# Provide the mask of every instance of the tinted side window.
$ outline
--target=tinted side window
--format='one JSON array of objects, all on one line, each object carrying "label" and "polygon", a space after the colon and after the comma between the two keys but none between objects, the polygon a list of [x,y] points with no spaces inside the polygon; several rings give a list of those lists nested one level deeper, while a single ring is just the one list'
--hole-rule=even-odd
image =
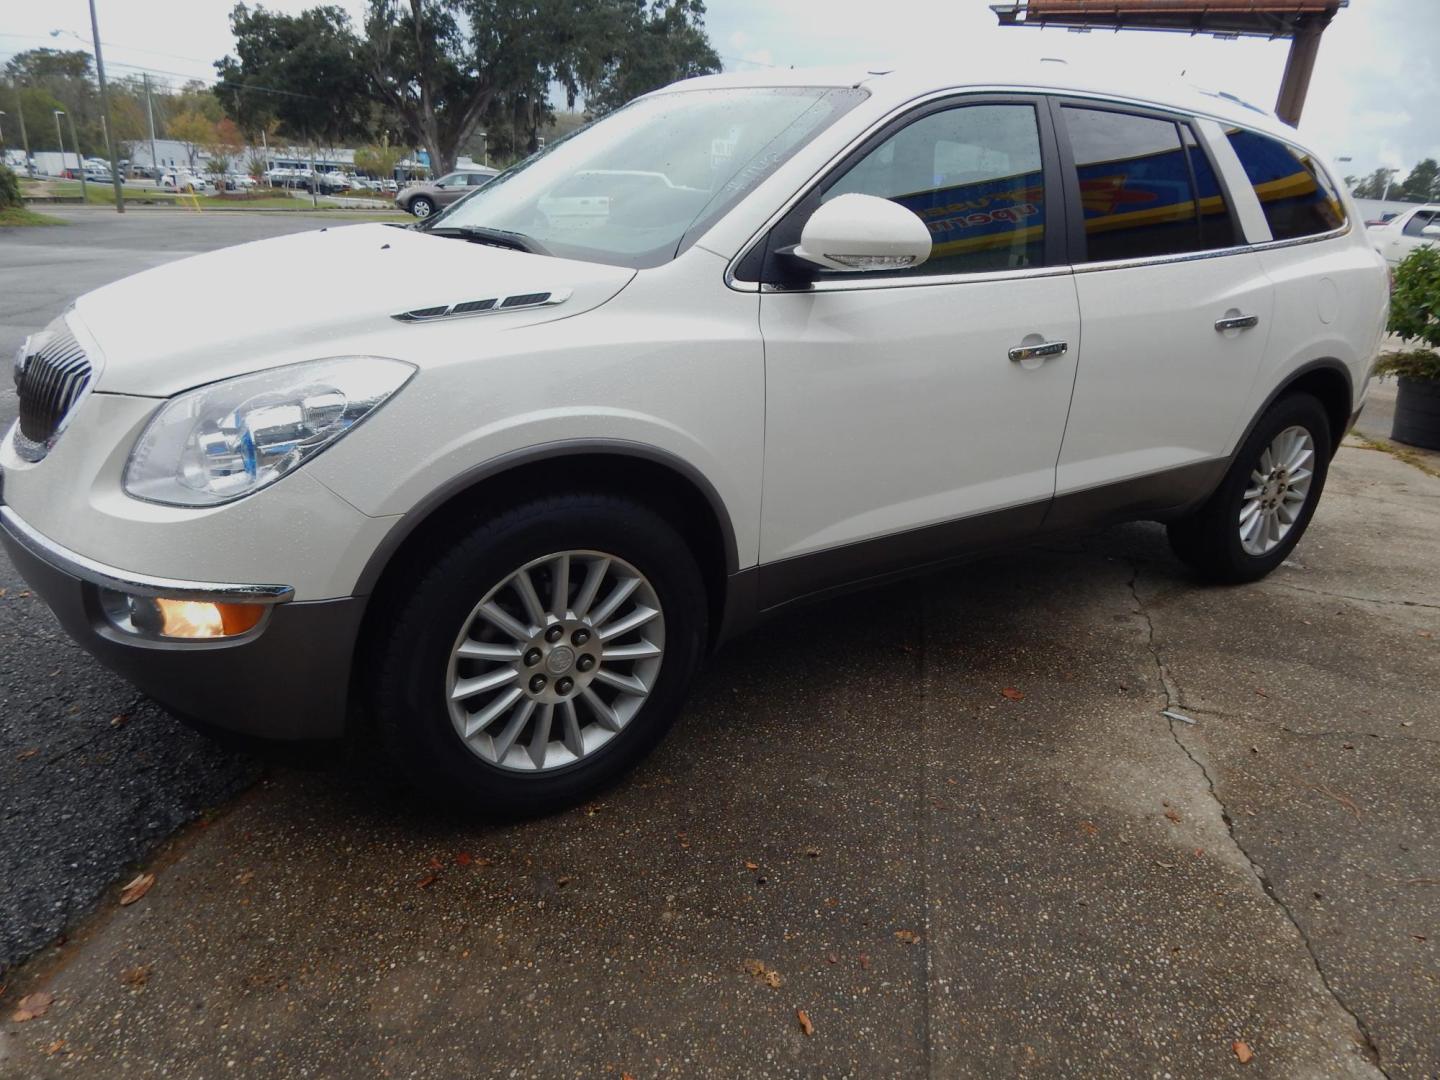
[{"label": "tinted side window", "polygon": [[1204,149],[1199,146],[1189,125],[1181,124],[1180,129],[1189,157],[1198,198],[1201,244],[1203,248],[1217,249],[1233,246],[1238,242],[1233,218],[1221,184]]},{"label": "tinted side window", "polygon": [[1423,230],[1430,225],[1435,223],[1435,215],[1426,211],[1417,211],[1406,224],[1403,230],[1404,235],[1415,237],[1423,237]]},{"label": "tinted side window", "polygon": [[1245,130],[1235,129],[1227,132],[1228,138],[1257,194],[1275,240],[1288,240],[1327,232],[1345,225],[1343,205],[1331,180],[1311,157],[1275,139]]},{"label": "tinted side window", "polygon": [[914,273],[948,274],[1020,268],[1043,264],[1045,216],[1043,167],[1036,112],[1030,104],[983,104],[958,107],[926,115],[904,127],[848,169],[823,193],[822,202],[849,192],[885,197],[913,211],[928,225],[932,238],[932,257]]},{"label": "tinted side window", "polygon": [[1212,237],[1222,216],[1227,229],[1230,215],[1207,161],[1203,164],[1211,187],[1209,225],[1202,224],[1192,179],[1192,169],[1203,162],[1203,153],[1189,154],[1182,142],[1180,126],[1173,121],[1097,109],[1067,106],[1062,108],[1079,178],[1088,261],[1121,260],[1183,253],[1223,246],[1234,238],[1228,236],[1218,244]]}]

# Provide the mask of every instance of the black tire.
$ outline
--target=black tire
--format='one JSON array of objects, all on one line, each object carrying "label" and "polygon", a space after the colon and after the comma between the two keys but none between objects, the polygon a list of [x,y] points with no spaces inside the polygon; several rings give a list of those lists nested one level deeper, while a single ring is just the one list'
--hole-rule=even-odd
[{"label": "black tire", "polygon": [[[1167,524],[1169,540],[1176,555],[1210,581],[1235,584],[1251,582],[1266,576],[1286,559],[1306,530],[1320,498],[1328,472],[1333,438],[1326,410],[1317,399],[1306,393],[1293,393],[1272,404],[1243,443],[1219,487],[1195,513]],[[1246,488],[1251,484],[1251,474],[1263,452],[1282,431],[1296,426],[1304,428],[1314,444],[1313,474],[1308,495],[1293,525],[1275,547],[1261,555],[1247,552],[1240,538],[1238,525]]]},{"label": "black tire", "polygon": [[435,202],[426,196],[417,196],[411,200],[408,209],[413,215],[422,220],[429,218],[435,211]]},{"label": "black tire", "polygon": [[[707,594],[693,556],[676,529],[647,506],[606,494],[574,493],[550,497],[516,507],[465,529],[446,546],[431,550],[386,593],[371,645],[372,700],[382,747],[418,790],[492,817],[518,817],[547,813],[584,801],[621,777],[656,745],[677,718],[707,638]],[[654,685],[636,714],[611,740],[574,763],[545,771],[517,772],[483,759],[463,741],[453,725],[445,690],[451,650],[477,603],[518,568],[554,552],[591,549],[620,557],[641,573],[654,588],[664,619],[664,655]]]}]

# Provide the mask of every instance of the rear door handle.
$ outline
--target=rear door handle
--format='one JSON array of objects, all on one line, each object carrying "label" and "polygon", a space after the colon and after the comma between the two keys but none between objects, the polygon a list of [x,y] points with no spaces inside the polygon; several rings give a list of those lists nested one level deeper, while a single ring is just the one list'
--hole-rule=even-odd
[{"label": "rear door handle", "polygon": [[1044,359],[1064,355],[1068,350],[1068,343],[1064,341],[1047,341],[1039,344],[1024,346],[1017,346],[1010,349],[1008,355],[1011,362],[1020,362],[1034,358]]},{"label": "rear door handle", "polygon": [[1232,330],[1242,330],[1252,328],[1258,325],[1259,319],[1258,315],[1241,315],[1237,316],[1221,318],[1215,322],[1214,327],[1217,332],[1224,332]]}]

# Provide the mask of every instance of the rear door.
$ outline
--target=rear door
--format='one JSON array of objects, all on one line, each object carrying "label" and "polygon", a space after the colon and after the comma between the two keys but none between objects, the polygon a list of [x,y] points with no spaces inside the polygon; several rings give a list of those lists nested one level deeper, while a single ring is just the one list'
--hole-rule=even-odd
[{"label": "rear door", "polygon": [[1072,216],[1071,241],[1085,345],[1057,470],[1057,503],[1050,523],[1065,524],[1070,514],[1086,519],[1178,504],[1212,484],[1218,462],[1227,454],[1264,352],[1273,309],[1273,288],[1257,255],[1249,250],[1211,157],[1187,117],[1085,101],[1054,102]]}]

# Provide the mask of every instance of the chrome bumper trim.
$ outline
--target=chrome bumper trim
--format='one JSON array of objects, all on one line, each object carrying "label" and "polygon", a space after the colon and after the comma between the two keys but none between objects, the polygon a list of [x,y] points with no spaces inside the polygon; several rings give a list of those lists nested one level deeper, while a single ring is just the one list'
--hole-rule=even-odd
[{"label": "chrome bumper trim", "polygon": [[293,600],[294,590],[291,586],[234,584],[186,581],[141,575],[118,569],[80,555],[55,543],[32,528],[10,507],[0,503],[0,526],[9,537],[34,555],[62,572],[100,587],[133,595],[216,602],[244,602],[262,604],[278,604]]}]

